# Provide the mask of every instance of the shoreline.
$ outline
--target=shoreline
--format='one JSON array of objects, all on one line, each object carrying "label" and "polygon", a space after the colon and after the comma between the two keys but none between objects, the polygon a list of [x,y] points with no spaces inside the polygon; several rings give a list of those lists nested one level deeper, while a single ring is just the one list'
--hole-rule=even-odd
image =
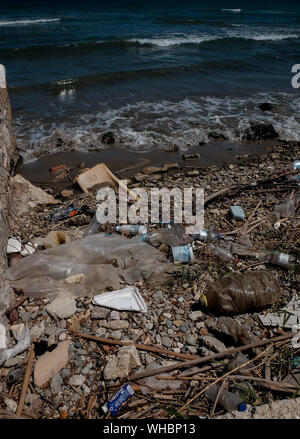
[{"label": "shoreline", "polygon": [[[70,151],[50,154],[41,157],[32,162],[22,164],[16,172],[20,173],[33,184],[50,187],[54,189],[59,187],[59,184],[54,184],[50,168],[57,165],[64,164],[70,169],[70,175],[74,178],[78,175],[82,167],[90,167],[94,166],[98,163],[103,162],[115,173],[124,178],[130,178],[134,174],[146,166],[160,166],[167,163],[178,163],[179,167],[199,168],[205,169],[211,166],[216,166],[219,168],[226,164],[237,163],[240,158],[246,159],[250,157],[265,153],[269,150],[275,148],[283,142],[271,140],[269,141],[265,140],[255,142],[243,141],[243,142],[213,141],[200,146],[194,146],[185,151],[168,151],[160,149],[144,152],[139,152],[131,150],[125,147],[115,146],[111,146],[104,150],[93,152]],[[190,155],[199,153],[201,158],[193,160],[183,160],[183,154]]]}]

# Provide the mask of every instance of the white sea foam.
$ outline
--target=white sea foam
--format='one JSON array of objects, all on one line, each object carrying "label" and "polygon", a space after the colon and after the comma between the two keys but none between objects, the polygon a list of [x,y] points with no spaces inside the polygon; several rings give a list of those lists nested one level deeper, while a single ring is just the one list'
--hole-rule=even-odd
[{"label": "white sea foam", "polygon": [[[56,144],[58,136],[64,139],[67,151],[69,146],[81,151],[98,150],[105,148],[101,141],[102,134],[107,131],[113,131],[116,136],[117,142],[137,151],[141,151],[178,146],[181,151],[187,150],[189,146],[209,141],[209,131],[216,131],[225,135],[229,141],[240,141],[245,130],[251,122],[272,124],[282,139],[300,141],[300,103],[297,95],[280,93],[270,94],[261,93],[251,97],[220,97],[208,96],[195,99],[187,98],[177,102],[163,100],[154,102],[139,102],[135,104],[128,104],[120,108],[102,110],[97,113],[87,114],[82,113],[69,119],[63,114],[53,116],[52,120],[46,119],[24,120],[17,118],[16,122],[18,145],[27,145],[23,156],[26,162],[35,158],[37,154],[49,152],[62,151],[61,146],[57,149]],[[264,113],[259,110],[258,105],[263,102],[269,102],[274,105],[273,111]]]},{"label": "white sea foam", "polygon": [[222,9],[223,12],[229,12],[238,13],[242,12],[242,9],[238,8],[234,9]]},{"label": "white sea foam", "polygon": [[141,45],[151,45],[161,47],[167,47],[180,45],[187,44],[200,44],[205,42],[214,40],[218,38],[218,36],[206,35],[186,35],[182,36],[168,36],[164,37],[144,38],[132,38],[127,41],[132,42],[138,43]]},{"label": "white sea foam", "polygon": [[267,40],[273,41],[277,41],[287,39],[295,39],[299,37],[299,35],[295,34],[279,34],[271,33],[269,34],[261,34],[255,35],[248,34],[242,37],[243,38],[247,39],[251,39],[259,41],[269,41]]},{"label": "white sea foam", "polygon": [[54,18],[50,19],[30,19],[16,20],[0,21],[0,26],[15,26],[30,25],[48,23],[54,22],[58,22],[62,19],[58,18]]}]

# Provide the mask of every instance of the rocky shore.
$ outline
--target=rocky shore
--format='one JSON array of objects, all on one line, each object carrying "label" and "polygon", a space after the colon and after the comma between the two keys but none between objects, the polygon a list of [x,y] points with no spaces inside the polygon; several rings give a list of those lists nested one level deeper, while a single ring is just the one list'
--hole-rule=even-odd
[{"label": "rocky shore", "polygon": [[[156,276],[135,283],[147,305],[147,314],[109,309],[94,304],[91,297],[78,297],[58,302],[47,299],[25,297],[20,289],[14,291],[14,303],[23,302],[6,314],[6,346],[15,345],[21,332],[28,326],[34,356],[33,373],[29,381],[22,413],[22,417],[39,418],[86,418],[91,419],[108,417],[100,409],[125,382],[131,382],[135,393],[129,401],[118,413],[117,418],[167,418],[180,415],[187,417],[213,417],[223,415],[224,409],[218,405],[214,406],[204,395],[205,388],[214,382],[224,383],[225,388],[239,395],[247,405],[249,414],[253,407],[295,397],[300,388],[290,387],[286,380],[292,372],[300,377],[298,365],[300,351],[291,347],[290,338],[280,343],[272,342],[273,338],[292,335],[285,318],[272,326],[261,317],[278,313],[299,295],[299,269],[287,269],[255,256],[256,252],[278,250],[286,254],[296,255],[299,251],[299,233],[300,225],[299,204],[293,216],[280,218],[279,226],[273,227],[278,220],[274,214],[275,206],[299,195],[299,182],[288,177],[295,175],[290,168],[291,163],[300,158],[300,144],[278,141],[278,145],[267,147],[261,154],[236,156],[233,162],[220,166],[199,167],[185,159],[165,169],[142,167],[137,171],[131,169],[129,188],[174,187],[204,188],[206,201],[205,216],[205,230],[211,228],[221,234],[224,247],[231,248],[234,258],[229,262],[212,255],[205,241],[195,241],[193,245],[195,261],[180,265],[169,283],[163,287]],[[246,337],[244,341],[218,327],[220,317],[200,306],[201,294],[205,293],[208,285],[220,279],[254,271],[269,270],[281,288],[280,300],[261,312],[245,312],[230,317],[245,330]],[[55,199],[54,204],[25,206],[21,216],[15,214],[12,235],[25,246],[55,230],[67,233],[71,241],[81,238],[92,217],[84,213],[54,224],[48,220],[55,209],[73,204],[79,211],[85,204],[93,211],[96,207],[96,188],[85,194],[74,184],[66,167],[51,174],[52,181],[44,190]],[[0,415],[14,417],[17,410],[30,351],[26,350],[2,364],[0,371]],[[252,362],[252,370],[241,374],[239,370],[222,381],[233,355],[226,353],[229,349],[243,346],[254,341],[270,340],[266,346],[247,348],[245,361]],[[198,367],[181,367],[156,379],[156,375],[134,380],[134,374],[169,366],[175,363],[225,353],[219,361],[207,360]],[[242,226],[230,216],[229,207],[233,205],[241,205],[247,217]],[[14,266],[23,257],[19,250],[8,255],[9,265]],[[100,232],[114,233],[114,225],[101,226]],[[47,370],[52,363],[62,365],[54,374]],[[13,371],[20,371],[15,380],[10,378]],[[246,247],[252,249],[246,254],[239,250]],[[150,350],[143,350],[140,345],[148,346]],[[49,360],[43,362],[45,354]]]}]

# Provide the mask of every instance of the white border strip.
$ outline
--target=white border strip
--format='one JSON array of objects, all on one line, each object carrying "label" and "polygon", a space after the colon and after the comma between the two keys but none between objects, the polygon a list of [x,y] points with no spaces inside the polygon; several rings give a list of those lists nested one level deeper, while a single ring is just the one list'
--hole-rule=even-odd
[{"label": "white border strip", "polygon": [[4,88],[5,89],[7,88],[6,81],[6,71],[4,65],[0,64],[0,88]]}]

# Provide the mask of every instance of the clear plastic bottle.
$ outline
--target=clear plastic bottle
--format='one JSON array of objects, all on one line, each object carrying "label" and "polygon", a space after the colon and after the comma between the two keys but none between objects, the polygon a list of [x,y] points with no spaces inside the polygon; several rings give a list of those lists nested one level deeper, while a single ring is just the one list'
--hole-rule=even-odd
[{"label": "clear plastic bottle", "polygon": [[203,241],[208,239],[213,240],[218,240],[222,238],[222,234],[218,232],[211,230],[208,231],[204,229],[198,234],[194,234],[192,235],[195,240]]},{"label": "clear plastic bottle", "polygon": [[155,230],[148,234],[142,235],[142,241],[146,242],[155,247],[159,247],[162,244],[166,244],[172,247],[183,246],[192,242],[193,240],[190,235],[186,234],[182,228],[174,223],[170,223],[166,228],[162,228]]},{"label": "clear plastic bottle", "polygon": [[122,225],[120,226],[115,226],[115,231],[122,233],[126,235],[142,235],[147,234],[147,227],[142,225],[138,226],[139,225]]},{"label": "clear plastic bottle", "polygon": [[[239,410],[240,411],[245,411],[247,407],[246,408],[246,404],[242,401],[242,399],[233,393],[225,390],[223,390],[220,394],[218,400],[218,404],[222,406],[224,408],[229,411]],[[214,385],[214,386],[208,389],[205,393],[206,398],[210,400],[211,402],[215,402],[220,390],[220,386],[218,385]]]},{"label": "clear plastic bottle", "polygon": [[273,264],[282,266],[286,268],[290,268],[298,262],[294,256],[278,251],[275,251],[273,254],[272,261],[271,261]]},{"label": "clear plastic bottle", "polygon": [[214,244],[210,244],[209,247],[210,252],[214,255],[225,261],[230,261],[234,259],[234,257],[231,252],[227,249]]},{"label": "clear plastic bottle", "polygon": [[97,219],[96,214],[97,213],[95,213],[89,224],[86,229],[84,233],[83,237],[86,237],[94,234],[98,232],[100,225],[100,224]]},{"label": "clear plastic bottle", "polygon": [[275,206],[274,211],[274,212],[278,219],[281,217],[291,217],[295,215],[296,208],[294,199],[290,199],[285,203],[279,204]]}]

